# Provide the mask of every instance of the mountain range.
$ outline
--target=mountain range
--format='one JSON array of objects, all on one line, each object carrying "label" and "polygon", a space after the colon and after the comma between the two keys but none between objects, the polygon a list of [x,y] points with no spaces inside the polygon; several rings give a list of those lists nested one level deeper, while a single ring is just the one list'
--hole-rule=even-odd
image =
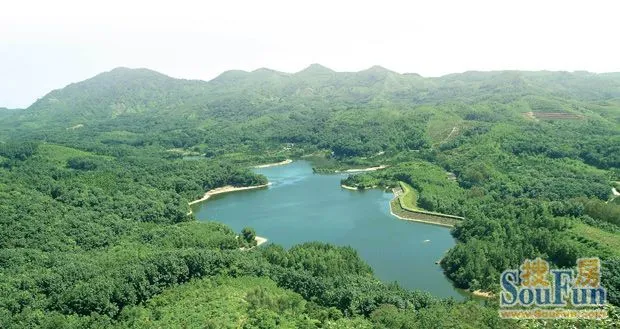
[{"label": "mountain range", "polygon": [[530,112],[558,112],[595,117],[617,123],[618,115],[608,109],[618,107],[620,95],[620,73],[597,74],[585,72],[531,72],[517,71],[467,72],[428,79],[416,74],[400,74],[378,66],[358,72],[337,72],[318,64],[313,64],[302,71],[290,74],[264,68],[249,72],[234,70],[225,72],[210,81],[176,79],[148,69],[117,68],[88,79],[51,92],[36,101],[24,111],[2,111],[4,127],[12,131],[53,130],[80,126],[120,125],[135,131],[139,122],[150,121],[151,128],[166,130],[172,129],[169,125],[196,128],[214,124],[227,125],[232,122],[263,126],[268,117],[280,121],[301,120],[311,114],[313,118],[334,119],[334,114],[369,109],[389,110],[406,116],[414,114],[463,117],[469,113],[483,111],[486,115],[516,118]]}]

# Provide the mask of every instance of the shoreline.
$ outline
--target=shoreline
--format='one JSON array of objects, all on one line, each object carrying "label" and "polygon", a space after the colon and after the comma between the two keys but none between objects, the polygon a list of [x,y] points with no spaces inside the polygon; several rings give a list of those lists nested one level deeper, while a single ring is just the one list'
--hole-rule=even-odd
[{"label": "shoreline", "polygon": [[[261,185],[240,187],[236,187],[229,185],[220,187],[207,191],[202,198],[189,202],[189,206],[208,200],[213,195],[221,194],[239,191],[263,188],[268,187],[271,183]],[[406,218],[395,214],[392,208],[392,205],[390,201],[390,214],[398,219],[450,228],[455,226],[438,223],[426,220]],[[239,250],[244,251],[250,251],[269,242],[267,238],[256,235],[255,237],[256,245],[248,248],[240,247]],[[482,298],[493,298],[492,294],[488,292],[462,290],[474,296]],[[284,165],[292,162],[292,160],[286,160],[275,164],[269,164],[261,165],[260,168],[268,167],[271,166]],[[349,186],[341,183],[341,188],[353,191],[361,191],[357,187]],[[380,166],[378,167],[366,168],[371,171],[385,168],[388,166]],[[190,206],[190,213],[188,215],[193,213]],[[356,169],[360,171],[364,169]]]},{"label": "shoreline", "polygon": [[294,161],[291,159],[287,159],[280,162],[264,164],[260,165],[253,166],[252,168],[258,169],[260,168],[264,168],[276,166],[284,165],[292,163]]},{"label": "shoreline", "polygon": [[342,171],[336,170],[335,173],[352,173],[363,172],[374,171],[384,169],[390,167],[387,165],[380,165],[380,166],[364,168],[356,169],[349,169]]},{"label": "shoreline", "polygon": [[403,220],[416,221],[418,222],[432,224],[440,226],[454,228],[459,221],[464,220],[464,217],[428,211],[415,207],[412,209],[403,204],[403,200],[402,197],[414,190],[410,186],[403,182],[399,182],[400,188],[393,188],[392,191],[394,197],[390,202],[390,211],[393,216]]},{"label": "shoreline", "polygon": [[229,185],[217,188],[207,191],[203,197],[199,199],[192,201],[188,203],[190,206],[207,200],[214,195],[232,192],[247,190],[262,188],[267,187],[272,184],[267,182],[267,184],[251,186],[241,187],[236,187]]},{"label": "shoreline", "polygon": [[[253,186],[240,187],[236,187],[229,185],[217,188],[207,191],[203,197],[197,200],[188,203],[191,207],[191,205],[202,202],[207,200],[214,195],[233,192],[247,190],[262,188],[267,187],[271,185],[271,182],[266,184]],[[242,247],[238,249],[243,250],[250,250],[256,247],[258,247],[270,241],[267,238],[259,236],[255,236],[256,245],[246,249],[247,248]],[[190,206],[190,211],[187,215],[194,214]]]},{"label": "shoreline", "polygon": [[479,290],[469,291],[468,289],[467,291],[474,296],[484,298],[490,299],[494,297],[494,294],[491,292]]},{"label": "shoreline", "polygon": [[378,186],[376,185],[370,186],[372,187],[364,188],[360,188],[352,186],[344,185],[346,184],[341,184],[340,187],[349,190],[357,191],[361,191],[378,188]]},{"label": "shoreline", "polygon": [[358,189],[358,188],[350,186],[343,184],[340,185],[342,189],[343,187],[344,189],[357,191]]},{"label": "shoreline", "polygon": [[256,235],[255,240],[257,243],[256,247],[257,247],[268,242],[268,239],[263,237],[257,236]]},{"label": "shoreline", "polygon": [[[255,236],[256,245],[248,248],[242,247],[239,248],[239,250],[244,251],[249,251],[262,245],[268,242],[268,239],[263,237],[257,236]],[[238,236],[237,237],[238,239]]]},{"label": "shoreline", "polygon": [[402,220],[409,221],[417,222],[434,225],[445,227],[452,228],[455,226],[453,225],[440,223],[432,221],[419,219],[406,218],[398,215],[393,212],[391,202],[390,203],[390,213],[395,217]]}]

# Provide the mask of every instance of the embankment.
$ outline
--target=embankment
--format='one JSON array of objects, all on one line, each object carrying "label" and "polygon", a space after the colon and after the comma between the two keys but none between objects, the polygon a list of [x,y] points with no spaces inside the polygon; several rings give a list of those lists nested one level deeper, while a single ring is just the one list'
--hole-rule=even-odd
[{"label": "embankment", "polygon": [[400,219],[420,222],[450,227],[454,227],[459,222],[464,219],[463,217],[422,210],[409,207],[405,202],[404,198],[408,197],[410,193],[413,193],[412,189],[400,181],[401,188],[393,188],[394,198],[390,203],[391,214]]},{"label": "embankment", "polygon": [[425,211],[412,211],[402,208],[401,204],[398,198],[394,198],[390,203],[391,214],[396,217],[403,220],[412,221],[430,224],[443,226],[448,227],[453,227],[457,224],[459,220],[449,217],[444,217],[449,215],[442,214],[423,212]]}]

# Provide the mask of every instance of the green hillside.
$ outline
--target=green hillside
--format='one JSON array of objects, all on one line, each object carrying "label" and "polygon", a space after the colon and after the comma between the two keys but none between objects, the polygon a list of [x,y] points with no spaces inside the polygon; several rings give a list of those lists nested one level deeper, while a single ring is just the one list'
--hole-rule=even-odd
[{"label": "green hillside", "polygon": [[[364,188],[397,186],[400,181],[410,186],[411,203],[422,210],[466,217],[451,232],[458,242],[440,262],[445,274],[460,288],[498,293],[499,273],[538,256],[550,260],[555,267],[574,267],[577,257],[602,257],[604,264],[602,281],[609,293],[611,319],[606,322],[556,322],[557,327],[593,327],[618,325],[620,298],[620,258],[615,248],[620,242],[619,202],[611,202],[611,188],[620,178],[620,75],[582,72],[468,72],[433,78],[393,72],[378,66],[359,72],[336,72],[316,63],[295,74],[265,69],[226,72],[211,81],[179,80],[145,69],[119,68],[46,94],[24,111],[0,110],[0,294],[0,328],[211,327],[276,328],[454,328],[544,327],[545,323],[499,321],[496,302],[457,302],[379,282],[353,249],[310,242],[287,250],[275,245],[243,251],[234,231],[219,223],[198,223],[189,212],[188,202],[219,186],[265,185],[267,179],[248,170],[249,165],[303,157],[312,160],[317,172],[385,165],[389,168],[345,178],[344,184]],[[184,154],[204,161],[186,161]]]}]

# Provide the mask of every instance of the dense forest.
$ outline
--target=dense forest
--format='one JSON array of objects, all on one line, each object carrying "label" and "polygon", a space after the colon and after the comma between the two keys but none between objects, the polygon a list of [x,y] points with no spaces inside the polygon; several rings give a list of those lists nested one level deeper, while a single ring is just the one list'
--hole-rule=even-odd
[{"label": "dense forest", "polygon": [[348,177],[343,183],[361,188],[390,187],[403,182],[415,189],[415,205],[421,209],[465,217],[451,232],[458,242],[441,261],[442,268],[457,287],[498,293],[500,273],[538,255],[558,267],[573,267],[577,258],[597,256],[603,260],[603,284],[608,290],[610,318],[602,322],[555,321],[555,327],[600,327],[620,324],[620,198],[614,198],[612,187],[620,188],[620,75],[579,72],[469,72],[428,79],[415,74],[399,74],[377,66],[361,72],[340,73],[315,64],[293,75],[262,68],[252,72],[230,71],[209,82],[174,79],[149,70],[120,68],[49,93],[24,110],[0,110],[0,328],[119,327],[343,328],[546,327],[546,322],[499,320],[496,300],[458,302],[380,282],[352,248],[310,242],[286,250],[275,244],[243,251],[240,236],[253,235],[253,231],[236,232],[216,222],[198,223],[187,204],[214,187],[262,185],[267,179],[248,170],[249,165],[303,157],[313,160],[317,173],[353,167],[385,165],[389,168]]}]

